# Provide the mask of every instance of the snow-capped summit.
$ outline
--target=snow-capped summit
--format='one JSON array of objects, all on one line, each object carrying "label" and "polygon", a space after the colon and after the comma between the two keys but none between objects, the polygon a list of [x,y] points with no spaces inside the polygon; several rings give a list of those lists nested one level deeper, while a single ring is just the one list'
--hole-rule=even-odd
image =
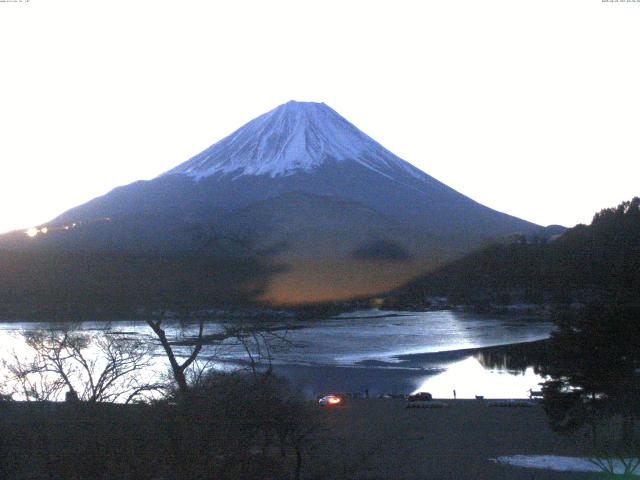
[{"label": "snow-capped summit", "polygon": [[199,179],[216,174],[231,174],[235,177],[245,175],[287,176],[300,171],[308,172],[328,161],[342,162],[347,160],[354,161],[371,170],[387,176],[392,175],[400,169],[418,178],[422,172],[388,151],[324,103],[290,101],[258,117],[192,158],[164,174],[184,174]]}]

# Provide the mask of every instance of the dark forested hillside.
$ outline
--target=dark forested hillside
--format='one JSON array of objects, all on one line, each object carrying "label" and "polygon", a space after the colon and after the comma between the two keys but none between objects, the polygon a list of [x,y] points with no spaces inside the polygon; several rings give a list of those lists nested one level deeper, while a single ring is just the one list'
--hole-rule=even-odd
[{"label": "dark forested hillside", "polygon": [[399,296],[403,301],[420,302],[429,296],[449,296],[452,301],[464,303],[493,302],[498,303],[521,302],[553,302],[590,301],[594,300],[624,302],[637,299],[640,288],[640,198],[636,197],[613,208],[604,209],[595,215],[590,226],[581,224],[567,231],[554,241],[542,243],[519,241],[491,245],[475,252],[432,273],[417,279],[399,291]]},{"label": "dark forested hillside", "polygon": [[0,251],[0,318],[13,319],[50,318],[72,318],[76,319],[100,317],[121,318],[163,309],[191,311],[225,305],[252,302],[263,291],[265,283],[276,267],[267,265],[255,256],[226,257],[198,254],[138,254],[123,252],[98,253],[94,252]]}]

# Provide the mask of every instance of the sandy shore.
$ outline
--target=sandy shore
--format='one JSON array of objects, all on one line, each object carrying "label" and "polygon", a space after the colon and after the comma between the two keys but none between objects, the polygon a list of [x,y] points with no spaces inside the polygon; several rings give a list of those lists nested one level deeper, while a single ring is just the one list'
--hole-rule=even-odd
[{"label": "sandy shore", "polygon": [[324,429],[317,436],[318,446],[307,454],[311,462],[327,469],[327,478],[388,479],[495,479],[521,479],[525,480],[556,479],[571,480],[601,478],[596,474],[554,472],[545,470],[526,469],[497,464],[490,459],[505,455],[530,454],[545,454],[583,456],[588,454],[588,439],[579,437],[565,437],[551,431],[541,404],[530,408],[510,408],[488,407],[488,401],[466,400],[445,400],[449,407],[440,409],[407,409],[405,400],[395,399],[350,400],[339,408],[318,408]]}]

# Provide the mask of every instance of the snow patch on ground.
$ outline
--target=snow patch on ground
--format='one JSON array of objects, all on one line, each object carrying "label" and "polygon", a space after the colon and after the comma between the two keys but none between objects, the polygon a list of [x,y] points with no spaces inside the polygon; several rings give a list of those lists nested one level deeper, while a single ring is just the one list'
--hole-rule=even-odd
[{"label": "snow patch on ground", "polygon": [[[543,469],[564,472],[602,472],[602,469],[592,461],[587,458],[546,455],[514,455],[512,456],[500,456],[494,460],[498,463],[519,467],[530,468]],[[624,473],[624,467],[620,461],[616,460],[613,464],[615,473],[620,474]],[[634,476],[640,476],[640,471],[635,471]]]}]

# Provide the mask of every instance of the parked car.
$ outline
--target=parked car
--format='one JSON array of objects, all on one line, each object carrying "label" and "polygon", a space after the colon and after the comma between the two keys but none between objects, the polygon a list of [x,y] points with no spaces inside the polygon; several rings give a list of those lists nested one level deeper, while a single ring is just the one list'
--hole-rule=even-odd
[{"label": "parked car", "polygon": [[343,404],[343,400],[340,396],[336,395],[326,395],[319,399],[318,402],[320,406],[335,406]]},{"label": "parked car", "polygon": [[407,397],[407,401],[411,402],[420,401],[431,401],[432,399],[432,394],[428,392],[418,392]]}]

